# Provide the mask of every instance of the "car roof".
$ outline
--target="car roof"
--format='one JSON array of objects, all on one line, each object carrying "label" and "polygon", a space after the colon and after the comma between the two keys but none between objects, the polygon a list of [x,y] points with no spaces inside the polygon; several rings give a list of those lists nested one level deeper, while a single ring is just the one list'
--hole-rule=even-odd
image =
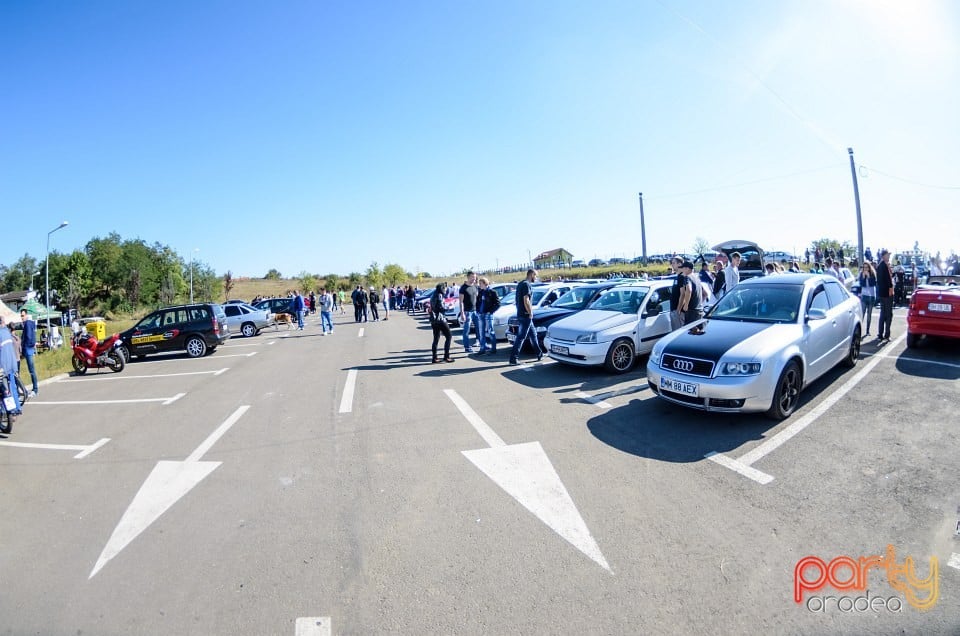
[{"label": "car roof", "polygon": [[781,273],[772,275],[752,278],[740,281],[738,285],[745,285],[754,286],[767,284],[788,285],[804,285],[811,281],[824,280],[832,280],[839,282],[834,276],[826,274],[792,273]]}]

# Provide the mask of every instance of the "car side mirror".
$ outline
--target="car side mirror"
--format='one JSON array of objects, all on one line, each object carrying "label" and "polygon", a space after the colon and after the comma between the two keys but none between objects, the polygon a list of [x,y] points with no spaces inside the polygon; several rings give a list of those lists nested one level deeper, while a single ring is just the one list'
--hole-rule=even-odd
[{"label": "car side mirror", "polygon": [[816,320],[823,320],[827,318],[827,314],[826,310],[819,308],[812,308],[807,311],[806,318],[807,321]]}]

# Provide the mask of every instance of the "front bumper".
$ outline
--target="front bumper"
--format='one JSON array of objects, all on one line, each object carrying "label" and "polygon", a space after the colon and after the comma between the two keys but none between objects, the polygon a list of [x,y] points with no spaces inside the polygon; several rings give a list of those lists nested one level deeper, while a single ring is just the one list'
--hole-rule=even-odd
[{"label": "front bumper", "polygon": [[[660,397],[676,404],[707,411],[730,412],[764,412],[770,408],[775,391],[778,374],[765,368],[759,375],[706,378],[676,373],[662,369],[658,364],[648,361],[647,366],[648,383],[651,390]],[[662,378],[690,385],[695,385],[697,389],[695,396],[663,388]]]},{"label": "front bumper", "polygon": [[[586,344],[567,341],[560,341],[549,338],[544,338],[544,350],[550,358],[568,364],[582,366],[599,366],[604,364],[611,342],[603,342]],[[567,353],[555,351],[554,348],[567,348]]]}]

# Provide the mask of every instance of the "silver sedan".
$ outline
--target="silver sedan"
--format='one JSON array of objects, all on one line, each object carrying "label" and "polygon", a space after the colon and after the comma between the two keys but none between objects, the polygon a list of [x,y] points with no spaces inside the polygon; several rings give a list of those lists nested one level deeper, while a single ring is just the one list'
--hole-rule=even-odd
[{"label": "silver sedan", "polygon": [[226,322],[231,332],[240,332],[246,337],[251,337],[258,334],[260,330],[272,324],[273,315],[267,311],[257,309],[247,304],[235,303],[222,305],[226,316]]},{"label": "silver sedan", "polygon": [[750,279],[741,283],[717,302],[706,318],[674,331],[654,346],[647,365],[648,382],[652,391],[670,402],[703,410],[733,412],[766,412],[775,419],[785,419],[797,408],[800,391],[839,363],[852,368],[859,358],[862,328],[860,302],[833,276],[803,274],[787,274]]}]

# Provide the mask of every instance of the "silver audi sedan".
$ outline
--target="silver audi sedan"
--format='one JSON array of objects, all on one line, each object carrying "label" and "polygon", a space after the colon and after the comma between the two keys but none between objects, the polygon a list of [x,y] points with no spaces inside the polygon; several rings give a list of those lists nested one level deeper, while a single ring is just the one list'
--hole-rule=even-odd
[{"label": "silver audi sedan", "polygon": [[666,401],[702,410],[732,412],[766,412],[775,419],[786,419],[796,408],[801,390],[839,363],[852,368],[859,358],[862,328],[860,302],[835,277],[809,274],[784,274],[745,280],[720,299],[705,318],[673,332],[654,345],[646,367],[650,389]]}]

